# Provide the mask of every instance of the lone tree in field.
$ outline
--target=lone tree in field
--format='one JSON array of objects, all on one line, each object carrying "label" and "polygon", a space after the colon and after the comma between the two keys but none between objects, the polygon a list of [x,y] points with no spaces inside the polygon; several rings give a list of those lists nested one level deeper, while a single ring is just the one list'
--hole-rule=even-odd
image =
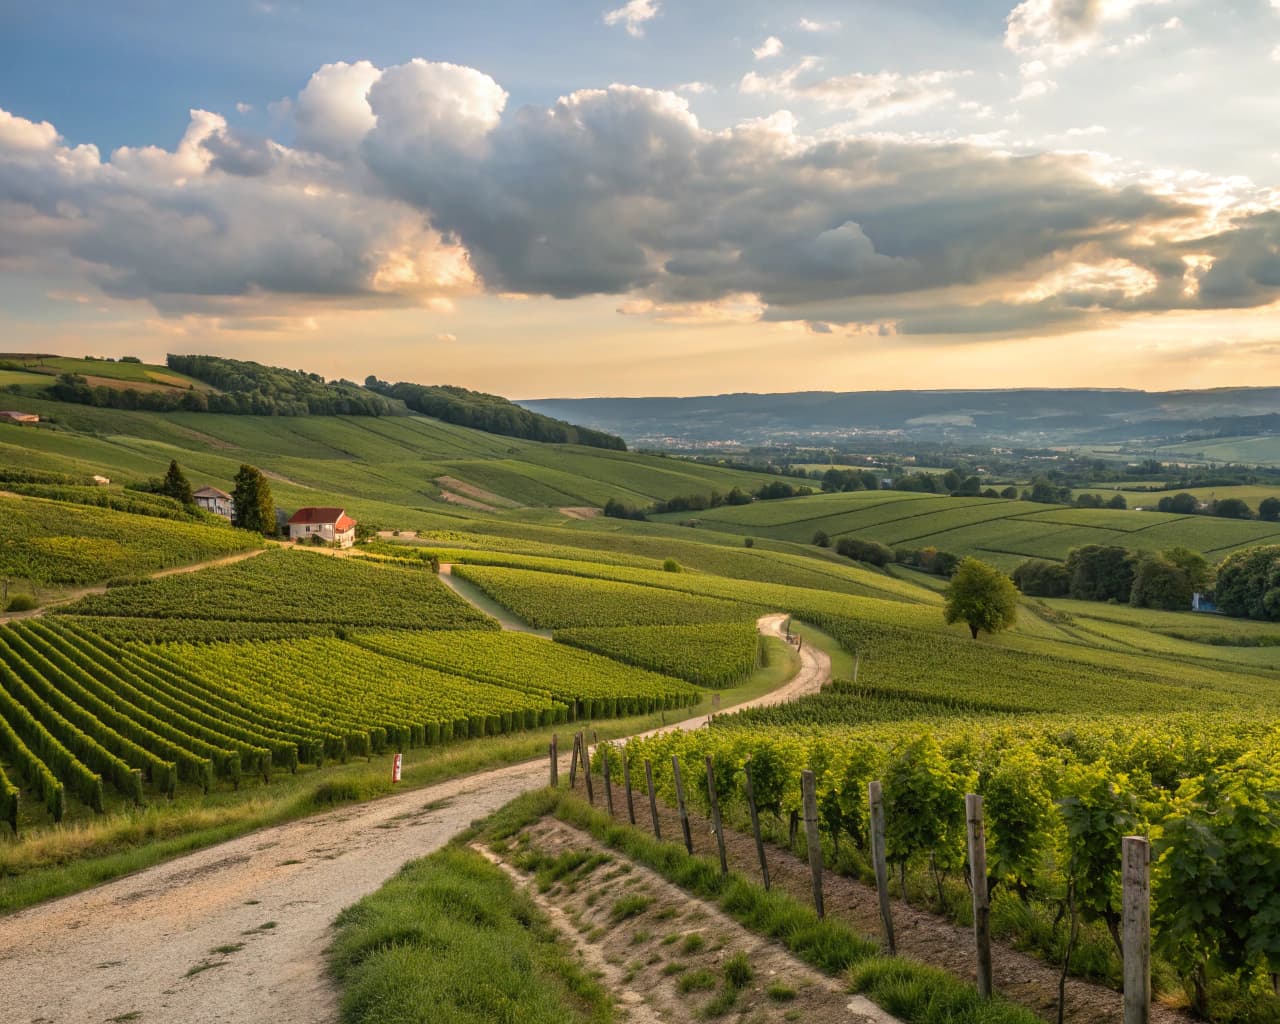
[{"label": "lone tree in field", "polygon": [[256,531],[265,535],[274,535],[276,531],[275,508],[269,485],[264,475],[255,467],[246,464],[241,466],[236,476],[233,494],[234,508],[233,524],[243,529]]},{"label": "lone tree in field", "polygon": [[163,482],[162,493],[174,499],[186,507],[194,505],[193,491],[188,480],[175,460],[171,460]]},{"label": "lone tree in field", "polygon": [[944,614],[947,624],[963,621],[968,625],[975,640],[981,630],[992,633],[1011,627],[1016,620],[1018,593],[1011,579],[997,569],[971,557],[965,557],[957,568],[945,593],[946,600]]}]

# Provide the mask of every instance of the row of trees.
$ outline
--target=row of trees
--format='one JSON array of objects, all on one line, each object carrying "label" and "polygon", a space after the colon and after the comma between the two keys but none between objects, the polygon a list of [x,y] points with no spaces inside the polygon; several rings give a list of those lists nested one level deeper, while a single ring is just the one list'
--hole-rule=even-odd
[{"label": "row of trees", "polygon": [[371,375],[364,382],[369,391],[402,402],[411,410],[451,423],[500,435],[543,442],[577,444],[611,450],[626,451],[626,445],[622,438],[605,432],[575,425],[530,411],[502,397],[452,386],[428,386],[407,382],[391,384]]},{"label": "row of trees", "polygon": [[655,503],[646,509],[630,505],[615,498],[608,499],[602,513],[609,517],[645,521],[647,516],[671,512],[702,511],[721,507],[745,505],[757,500],[774,500],[812,495],[814,489],[803,485],[798,486],[781,480],[774,480],[749,493],[736,485],[726,494],[713,489],[709,494],[678,496]]},{"label": "row of trees", "polygon": [[[1251,519],[1255,517],[1253,509],[1242,498],[1230,497],[1203,503],[1192,493],[1182,492],[1175,495],[1160,498],[1156,506],[1156,511],[1186,515],[1200,514],[1224,518],[1241,519]],[[1280,521],[1280,498],[1268,497],[1260,502],[1257,512],[1257,518],[1266,521]]]},{"label": "row of trees", "polygon": [[1189,610],[1194,592],[1207,592],[1213,587],[1213,569],[1203,556],[1185,547],[1174,547],[1158,552],[1137,552],[1115,545],[1088,545],[1071,550],[1063,564],[1033,558],[1024,562],[1013,572],[1013,581],[1023,594],[1039,597],[1069,597],[1082,600],[1105,601],[1166,610]]}]

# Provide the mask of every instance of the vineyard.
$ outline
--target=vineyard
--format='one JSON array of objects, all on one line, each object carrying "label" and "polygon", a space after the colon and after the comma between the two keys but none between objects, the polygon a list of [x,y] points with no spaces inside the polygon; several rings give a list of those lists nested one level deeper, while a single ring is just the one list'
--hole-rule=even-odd
[{"label": "vineyard", "polygon": [[757,667],[763,648],[754,626],[746,622],[687,626],[642,626],[595,629],[585,628],[556,630],[555,640],[629,664],[685,679],[702,686],[727,687],[741,681]]},{"label": "vineyard", "polygon": [[307,623],[315,625],[450,629],[496,628],[496,624],[457,597],[425,569],[384,567],[363,560],[337,559],[310,552],[276,550],[250,560],[199,572],[116,588],[104,594],[90,596],[59,610],[64,614],[110,618],[179,620],[185,622]]},{"label": "vineyard", "polygon": [[476,584],[488,595],[536,627],[553,628],[711,623],[752,621],[765,610],[731,602],[613,581],[503,568],[455,566],[453,574]]},{"label": "vineyard", "polygon": [[[481,631],[355,633],[349,641],[330,636],[248,642],[151,644],[110,638],[79,624],[83,619],[59,618],[0,628],[0,761],[26,780],[52,821],[81,805],[99,813],[120,802],[137,804],[158,797],[172,797],[181,788],[203,791],[310,765],[568,722],[581,717],[600,718],[687,706],[699,699],[699,691],[681,680],[627,668],[608,659],[531,636]],[[0,788],[9,822],[16,825],[16,806],[8,780]]]},{"label": "vineyard", "polygon": [[[642,777],[648,760],[665,801],[676,804],[671,755],[693,766],[712,756],[720,809],[745,828],[744,770],[749,765],[756,804],[781,833],[784,815],[794,824],[801,812],[800,772],[814,771],[825,857],[867,877],[869,866],[868,782],[883,781],[887,857],[901,897],[953,913],[963,905],[965,792],[985,796],[989,885],[996,898],[996,917],[1019,943],[1039,944],[1044,954],[1059,961],[1079,947],[1090,952],[1085,969],[1116,979],[1119,949],[1121,837],[1145,833],[1153,836],[1153,917],[1159,971],[1202,1013],[1252,1002],[1261,1019],[1275,1009],[1273,989],[1280,968],[1276,926],[1280,902],[1280,729],[1250,717],[1228,717],[1207,728],[1203,718],[1188,714],[1150,720],[1138,727],[1131,718],[1062,716],[1005,718],[950,717],[944,708],[920,722],[918,704],[882,705],[882,720],[858,725],[804,724],[773,710],[718,718],[714,729],[633,741],[624,748],[633,777]],[[706,789],[686,783],[687,796],[706,813]],[[826,697],[819,697],[804,717],[815,718]],[[1092,944],[1071,938],[1083,925]],[[619,757],[613,757],[610,770],[620,779]]]},{"label": "vineyard", "polygon": [[173,521],[157,517],[44,499],[0,497],[0,514],[6,526],[0,540],[0,576],[30,580],[45,584],[85,584],[208,560],[262,546],[262,537],[227,527]]},{"label": "vineyard", "polygon": [[[892,547],[934,547],[961,555],[970,554],[1009,570],[1028,556],[1062,561],[1070,549],[1089,544],[1120,544],[1136,550],[1155,551],[1181,545],[1220,558],[1236,548],[1263,543],[1280,536],[1275,524],[1131,510],[1085,510],[992,498],[957,498],[896,492],[869,491],[846,494],[822,495],[734,507],[728,506],[697,513],[699,523],[715,529],[805,543],[820,529],[834,541],[846,536],[878,541]],[[656,517],[661,521],[682,522],[690,517],[682,513]]]}]

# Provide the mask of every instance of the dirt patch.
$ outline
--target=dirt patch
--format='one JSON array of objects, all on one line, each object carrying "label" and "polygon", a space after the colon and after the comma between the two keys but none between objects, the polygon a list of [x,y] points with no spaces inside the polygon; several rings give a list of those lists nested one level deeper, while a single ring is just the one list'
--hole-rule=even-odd
[{"label": "dirt patch", "polygon": [[516,508],[523,507],[520,503],[488,490],[450,476],[437,476],[433,482],[451,491],[456,495],[461,495],[490,506],[506,508]]},{"label": "dirt patch", "polygon": [[[545,819],[523,830],[507,847],[500,862],[573,942],[587,966],[597,971],[633,1021],[692,1021],[704,1018],[710,1009],[756,1022],[799,1020],[821,1024],[850,1021],[860,1024],[895,1024],[895,1019],[864,998],[848,994],[841,985],[806,966],[780,946],[745,929],[715,907],[696,900],[655,873],[596,843],[589,835],[553,819]],[[564,872],[558,879],[518,870],[512,863],[529,865],[534,859]]]},{"label": "dirt patch", "polygon": [[497,507],[471,498],[460,495],[448,490],[441,489],[440,498],[447,503],[454,504],[480,511],[497,511]]},{"label": "dirt patch", "polygon": [[562,507],[557,510],[568,518],[582,520],[587,520],[599,517],[602,513],[601,509],[589,506],[580,506],[576,507]]},{"label": "dirt patch", "polygon": [[276,472],[263,469],[262,472],[267,478],[290,486],[304,487],[305,485],[299,483]]}]

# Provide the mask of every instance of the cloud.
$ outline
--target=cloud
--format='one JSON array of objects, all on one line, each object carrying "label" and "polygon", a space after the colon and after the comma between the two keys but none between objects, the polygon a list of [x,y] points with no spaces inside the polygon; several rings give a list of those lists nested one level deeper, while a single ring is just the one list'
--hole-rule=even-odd
[{"label": "cloud", "polygon": [[753,53],[756,60],[762,60],[781,54],[784,48],[782,41],[777,36],[769,36],[759,47],[753,48]]},{"label": "cloud", "polygon": [[629,0],[623,6],[607,12],[603,18],[605,24],[611,26],[622,23],[631,37],[641,38],[644,33],[644,24],[658,16],[662,5],[656,0]]},{"label": "cloud", "polygon": [[963,76],[963,72],[931,71],[906,75],[895,72],[865,73],[825,76],[820,73],[820,63],[816,57],[806,57],[797,63],[772,75],[762,75],[753,71],[744,75],[739,87],[743,94],[773,94],[792,100],[808,100],[833,110],[855,110],[864,124],[900,115],[915,114],[956,98],[956,94],[950,83]]},{"label": "cloud", "polygon": [[674,91],[691,95],[698,95],[706,93],[711,93],[716,91],[713,85],[704,81],[689,81],[676,86]]},{"label": "cloud", "polygon": [[1271,51],[1270,58],[1273,61],[1280,62],[1280,43]]},{"label": "cloud", "polygon": [[[895,332],[948,334],[1070,330],[1134,312],[1258,307],[1280,299],[1280,211],[1274,194],[1241,181],[1182,174],[1146,177],[1088,154],[1016,152],[956,138],[843,131],[810,137],[786,110],[718,130],[704,128],[678,93],[621,85],[572,92],[548,106],[507,107],[507,94],[494,79],[473,68],[417,60],[391,67],[325,65],[292,103],[293,143],[235,132],[217,113],[197,110],[174,146],[121,147],[104,160],[94,147],[66,143],[53,126],[0,111],[0,264],[49,274],[61,290],[145,301],[166,316],[248,321],[272,316],[299,319],[329,310],[411,305],[445,311],[459,295],[613,296],[621,313],[685,323],[768,321],[833,325],[891,325]],[[797,73],[784,89],[858,112],[858,122],[921,102],[917,90],[947,89],[946,76],[851,75],[825,78]]]},{"label": "cloud", "polygon": [[452,333],[440,333],[435,336],[436,341],[446,344],[452,344],[457,342],[457,336]]},{"label": "cloud", "polygon": [[1162,5],[1170,0],[1023,0],[1009,14],[1006,21],[1005,46],[1016,54],[1035,57],[1049,67],[1059,67],[1079,59],[1103,43],[1108,24],[1126,21],[1135,10],[1144,7]]},{"label": "cloud", "polygon": [[803,31],[814,33],[820,33],[836,31],[841,27],[841,22],[837,20],[824,21],[819,21],[806,18],[801,18],[798,23],[797,27]]},{"label": "cloud", "polygon": [[243,115],[250,113],[254,110],[253,105],[247,102],[240,101],[235,104],[235,108],[237,112]]}]

